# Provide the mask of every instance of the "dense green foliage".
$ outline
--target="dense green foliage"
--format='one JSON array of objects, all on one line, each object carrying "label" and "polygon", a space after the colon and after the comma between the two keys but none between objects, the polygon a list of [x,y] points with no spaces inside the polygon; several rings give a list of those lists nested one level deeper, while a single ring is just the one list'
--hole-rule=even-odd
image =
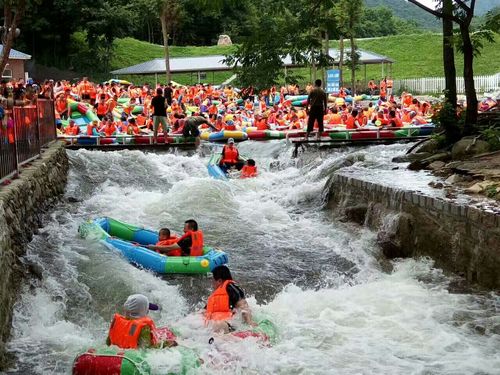
[{"label": "dense green foliage", "polygon": [[419,26],[426,29],[435,31],[441,29],[441,23],[434,16],[422,11],[414,5],[409,3],[405,0],[365,0],[367,7],[385,7],[390,9],[396,17],[414,22]]},{"label": "dense green foliage", "polygon": [[[366,40],[358,40],[358,48],[367,50],[387,56],[395,60],[392,67],[393,77],[396,79],[443,76],[442,55],[442,36],[438,34],[425,33],[427,34],[390,36]],[[162,46],[155,45],[129,38],[115,40],[115,53],[111,62],[111,69],[116,69],[164,56]],[[496,44],[485,44],[481,56],[475,59],[475,74],[480,75],[494,74],[500,72],[500,35],[495,35]],[[220,54],[229,54],[235,47],[194,47],[190,46],[182,47],[174,46],[172,50],[172,57]],[[310,68],[296,68],[288,72],[296,75],[299,83],[303,84],[311,81]],[[367,65],[367,78],[379,79],[382,74],[380,65]],[[214,81],[211,73],[207,73],[207,81],[219,83],[231,76],[232,72],[221,72],[214,75]],[[196,77],[189,74],[180,74],[173,77],[175,81],[186,84],[196,81]],[[146,80],[153,81],[155,77],[125,77],[136,82],[141,82]],[[463,67],[463,60],[461,55],[457,53],[457,71],[461,71]],[[362,67],[357,74],[360,80],[364,80],[364,70]],[[347,69],[345,76],[346,81],[350,83],[350,74]],[[338,48],[338,42],[334,41],[329,44],[333,47]]]},{"label": "dense green foliage", "polygon": [[[162,44],[161,29],[157,7],[163,0],[138,0],[134,1],[118,0],[38,0],[30,2],[21,26],[21,37],[16,40],[14,48],[32,55],[34,63],[101,77],[105,77],[110,70],[142,62],[155,57],[163,57],[163,48],[146,43]],[[262,0],[177,0],[168,26],[169,40],[172,56],[200,54],[227,53],[235,50],[214,47],[178,49],[178,46],[192,46],[213,45],[221,33],[228,33],[234,42],[241,45],[244,41],[262,39],[262,44],[255,43],[253,48],[269,53],[272,46],[279,46],[283,55],[285,49],[295,52],[295,58],[300,59],[299,52],[316,50],[317,67],[328,62],[322,54],[321,39],[327,31],[329,39],[338,39],[340,35],[337,20],[330,9],[340,0],[306,0],[266,2]],[[359,38],[401,34],[411,34],[422,33],[417,24],[421,16],[426,14],[404,0],[364,0],[369,6],[360,11],[361,20],[356,26],[355,37]],[[398,51],[394,57],[397,61],[409,60],[413,63],[420,60],[424,50],[406,44],[414,38],[409,36],[398,50],[411,52],[401,58]],[[434,71],[435,63],[421,66],[420,72]],[[440,57],[435,45],[429,55]],[[420,75],[411,67],[405,75]],[[389,55],[384,48],[378,48],[379,53]],[[363,45],[364,41],[358,46],[369,49]],[[268,56],[270,63],[274,57]]]}]

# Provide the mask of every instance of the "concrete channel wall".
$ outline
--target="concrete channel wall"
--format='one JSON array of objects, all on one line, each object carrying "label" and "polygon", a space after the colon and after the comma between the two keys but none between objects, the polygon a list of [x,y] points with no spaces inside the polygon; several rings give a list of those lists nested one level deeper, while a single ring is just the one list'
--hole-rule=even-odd
[{"label": "concrete channel wall", "polygon": [[15,179],[8,185],[0,187],[0,369],[4,368],[8,362],[5,353],[5,343],[10,335],[13,306],[16,300],[23,275],[28,272],[22,258],[25,254],[25,248],[41,224],[40,216],[64,191],[67,179],[68,161],[64,147],[61,143],[56,142],[43,149],[42,156],[21,170],[20,178]]},{"label": "concrete channel wall", "polygon": [[390,258],[428,256],[435,260],[436,266],[466,277],[469,281],[491,289],[500,289],[500,214],[480,208],[465,205],[443,198],[434,198],[419,192],[405,191],[369,181],[365,181],[361,178],[344,175],[341,172],[330,177],[328,192],[328,207],[337,215],[343,216],[347,220],[359,223],[377,231],[377,239],[385,255]]}]

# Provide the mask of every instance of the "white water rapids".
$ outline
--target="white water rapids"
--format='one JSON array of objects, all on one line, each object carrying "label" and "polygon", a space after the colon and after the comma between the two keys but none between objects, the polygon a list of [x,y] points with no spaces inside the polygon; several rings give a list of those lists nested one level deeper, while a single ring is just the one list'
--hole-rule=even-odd
[{"label": "white water rapids", "polygon": [[[434,268],[430,260],[406,260],[390,263],[382,260],[372,232],[338,221],[324,209],[323,191],[329,175],[339,167],[392,170],[391,157],[401,153],[407,145],[379,146],[323,152],[307,151],[300,159],[290,160],[291,151],[283,141],[266,143],[248,142],[239,145],[241,152],[256,159],[260,172],[259,178],[226,182],[209,179],[206,168],[209,149],[192,154],[161,154],[126,151],[104,153],[81,150],[70,153],[71,167],[65,199],[46,218],[46,225],[27,247],[27,258],[43,270],[43,278],[26,281],[16,304],[9,350],[16,356],[16,365],[8,373],[31,374],[70,374],[73,358],[86,348],[104,343],[112,314],[120,309],[128,294],[143,293],[163,309],[150,314],[158,325],[170,325],[181,331],[180,343],[198,350],[205,363],[193,374],[500,374],[500,299],[497,294],[462,290],[450,292],[451,278]],[[210,277],[158,276],[133,266],[100,244],[79,239],[77,226],[86,219],[107,216],[133,224],[157,229],[166,225],[179,233],[186,218],[196,218],[205,234],[205,242],[229,253],[232,274],[246,292],[254,312],[275,322],[280,332],[279,342],[272,347],[263,347],[251,340],[229,341],[216,338],[215,345],[208,345],[209,332],[204,328],[199,313],[211,289]],[[153,362],[169,362],[168,354],[157,352]],[[72,203],[69,197],[80,200]]]}]

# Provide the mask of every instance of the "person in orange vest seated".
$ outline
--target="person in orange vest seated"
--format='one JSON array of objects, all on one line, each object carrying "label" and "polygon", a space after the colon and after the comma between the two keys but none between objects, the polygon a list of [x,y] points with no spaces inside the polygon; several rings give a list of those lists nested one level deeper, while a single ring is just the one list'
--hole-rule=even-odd
[{"label": "person in orange vest seated", "polygon": [[358,112],[355,108],[347,117],[346,121],[345,122],[346,129],[352,130],[357,129],[361,127],[361,124],[359,123]]},{"label": "person in orange vest seated", "polygon": [[140,133],[140,129],[138,125],[136,123],[136,119],[132,118],[131,117],[128,121],[127,130],[127,134],[130,135],[139,135]]},{"label": "person in orange vest seated", "polygon": [[403,127],[403,123],[401,119],[397,116],[395,111],[393,110],[392,109],[389,113],[389,126],[392,127]]},{"label": "person in orange vest seated", "polygon": [[87,135],[90,136],[98,136],[100,135],[98,131],[98,122],[97,120],[93,120],[92,122],[87,125]]},{"label": "person in orange vest seated", "polygon": [[241,170],[241,173],[240,178],[244,179],[245,178],[249,178],[256,177],[257,175],[257,169],[256,165],[255,160],[251,159],[248,159],[246,163]]},{"label": "person in orange vest seated", "polygon": [[180,252],[179,256],[199,256],[203,255],[203,250],[204,244],[202,231],[198,229],[198,224],[195,220],[191,219],[185,222],[184,227],[184,235],[177,239],[175,243],[168,245],[164,244],[148,245],[147,248],[151,249],[163,254],[171,255],[172,250],[179,250]]},{"label": "person in orange vest seated", "polygon": [[269,128],[268,124],[267,123],[267,118],[261,115],[257,114],[255,117],[255,119],[254,126],[257,127],[257,130],[268,130]]},{"label": "person in orange vest seated", "polygon": [[234,167],[238,170],[241,170],[244,164],[240,159],[238,149],[235,147],[233,138],[229,138],[227,145],[224,146],[221,155],[222,155],[219,167],[223,170],[223,172],[227,174],[228,170]]},{"label": "person in orange vest seated", "polygon": [[113,121],[109,120],[106,124],[103,130],[104,134],[106,137],[110,137],[116,134],[117,133],[117,129]]},{"label": "person in orange vest seated", "polygon": [[150,304],[147,297],[141,294],[135,294],[129,296],[124,304],[124,315],[116,313],[113,318],[106,341],[107,345],[115,345],[123,349],[152,348],[157,348],[177,346],[176,336],[172,333],[162,340],[156,334],[157,330],[153,320],[147,315],[150,310],[159,310],[158,305]]},{"label": "person in orange vest seated", "polygon": [[411,124],[416,125],[425,125],[427,124],[427,120],[422,116],[417,114],[417,112],[413,111],[410,113]]},{"label": "person in orange vest seated", "polygon": [[177,236],[172,236],[171,231],[167,228],[163,228],[159,230],[158,242],[154,245],[147,246],[149,249],[157,251],[158,253],[162,253],[169,256],[180,256],[182,255],[180,247],[175,248],[172,250],[166,250],[163,248],[176,244],[179,239]]},{"label": "person in orange vest seated", "polygon": [[228,333],[234,331],[235,329],[230,322],[239,310],[241,313],[243,322],[249,325],[255,326],[257,324],[253,321],[251,312],[243,291],[233,280],[230,270],[226,265],[216,266],[212,271],[214,292],[208,298],[207,304],[205,308],[205,322],[211,324],[212,329],[216,332]]},{"label": "person in orange vest seated", "polygon": [[68,126],[66,127],[64,131],[65,135],[75,136],[79,135],[80,131],[79,127],[77,126],[76,125],[74,120],[70,120]]}]

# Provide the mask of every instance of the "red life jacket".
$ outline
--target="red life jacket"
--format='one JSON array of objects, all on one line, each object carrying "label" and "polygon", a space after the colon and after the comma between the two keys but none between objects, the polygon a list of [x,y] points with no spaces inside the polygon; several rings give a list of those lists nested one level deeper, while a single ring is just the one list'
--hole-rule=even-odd
[{"label": "red life jacket", "polygon": [[355,123],[355,119],[350,113],[345,121],[346,129],[356,129]]},{"label": "red life jacket", "polygon": [[92,125],[90,124],[88,125],[87,126],[87,135],[92,136],[93,134],[93,129],[94,129],[96,128]]},{"label": "red life jacket", "polygon": [[257,176],[257,168],[256,166],[252,166],[246,165],[242,168],[240,178],[248,178]]},{"label": "red life jacket", "polygon": [[116,345],[124,349],[136,349],[138,346],[140,334],[143,328],[147,326],[151,329],[151,344],[156,345],[157,341],[153,332],[157,329],[152,319],[146,316],[138,319],[128,319],[119,314],[115,314],[109,332],[109,337],[112,345]]},{"label": "red life jacket", "polygon": [[234,164],[238,162],[239,157],[239,153],[236,147],[229,148],[228,146],[224,146],[223,150],[222,151],[222,158],[221,163],[229,163]]},{"label": "red life jacket", "polygon": [[188,237],[191,237],[192,243],[190,250],[190,256],[202,256],[203,254],[203,245],[204,247],[203,238],[203,234],[201,230],[196,230],[198,231],[188,231],[179,239],[175,242],[177,243],[182,240]]},{"label": "red life jacket", "polygon": [[205,314],[205,320],[227,320],[232,318],[233,312],[230,308],[230,301],[229,296],[226,289],[228,285],[235,282],[231,280],[226,280],[223,284],[218,287],[209,297],[207,302],[207,306]]},{"label": "red life jacket", "polygon": [[[169,246],[175,244],[176,244],[179,239],[179,238],[175,236],[171,236],[169,239],[161,241],[156,242],[156,246]],[[175,249],[168,252],[168,256],[181,256],[181,249]],[[158,253],[161,251],[157,251]]]}]

